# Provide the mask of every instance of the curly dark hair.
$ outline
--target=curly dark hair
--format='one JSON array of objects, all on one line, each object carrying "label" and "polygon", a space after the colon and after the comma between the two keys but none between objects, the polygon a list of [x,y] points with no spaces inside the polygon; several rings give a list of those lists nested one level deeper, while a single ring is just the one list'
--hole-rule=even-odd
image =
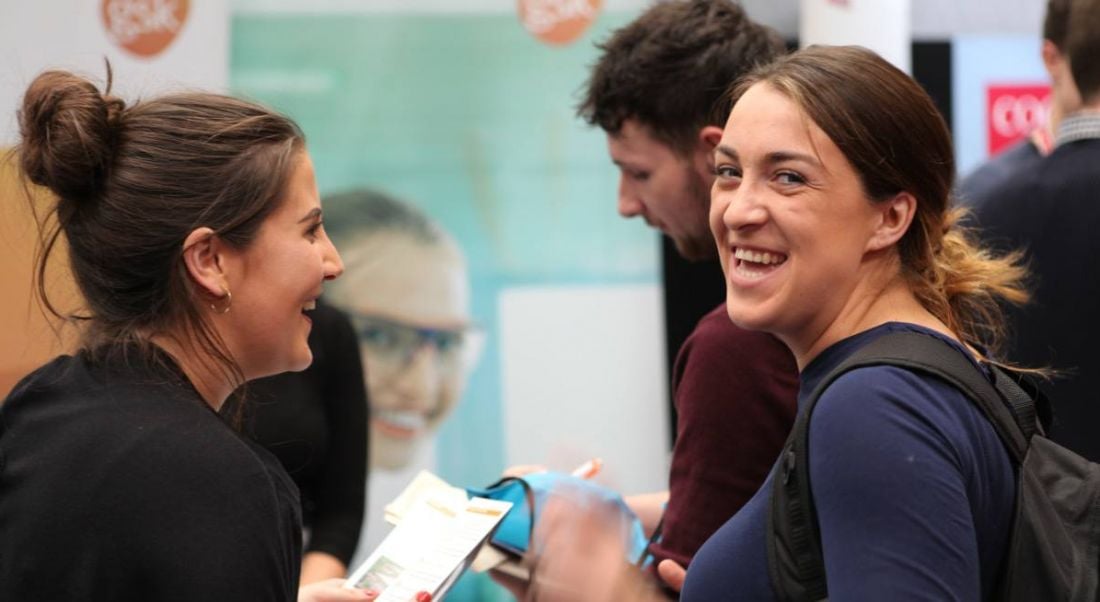
[{"label": "curly dark hair", "polygon": [[740,5],[729,0],[677,0],[659,3],[597,45],[602,53],[592,70],[576,112],[580,117],[610,133],[617,133],[626,119],[635,119],[645,125],[656,138],[683,154],[691,148],[698,130],[707,125],[722,125],[730,107],[725,106],[726,92],[732,83],[755,66],[770,61],[784,52],[784,42],[774,30],[750,20]]}]

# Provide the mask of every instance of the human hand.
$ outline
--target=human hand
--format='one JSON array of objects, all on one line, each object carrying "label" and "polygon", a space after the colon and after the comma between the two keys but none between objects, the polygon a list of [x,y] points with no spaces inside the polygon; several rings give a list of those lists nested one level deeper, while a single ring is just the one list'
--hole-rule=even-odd
[{"label": "human hand", "polygon": [[662,580],[672,589],[677,592],[681,592],[686,576],[686,569],[676,562],[670,559],[665,559],[658,564],[657,569],[658,574]]},{"label": "human hand", "polygon": [[298,602],[349,602],[369,600],[375,600],[379,595],[378,591],[362,589],[347,589],[343,587],[346,579],[338,578],[333,578],[300,587],[298,591]]},{"label": "human hand", "polygon": [[488,574],[491,579],[507,591],[517,600],[526,600],[528,593],[530,582],[520,578],[495,569],[489,569]]},{"label": "human hand", "polygon": [[646,601],[660,599],[645,576],[624,560],[626,554],[627,522],[619,508],[596,498],[586,498],[577,492],[566,492],[552,495],[541,515],[535,537],[539,550],[530,588],[540,602],[562,602],[578,600],[601,602],[628,600]]}]

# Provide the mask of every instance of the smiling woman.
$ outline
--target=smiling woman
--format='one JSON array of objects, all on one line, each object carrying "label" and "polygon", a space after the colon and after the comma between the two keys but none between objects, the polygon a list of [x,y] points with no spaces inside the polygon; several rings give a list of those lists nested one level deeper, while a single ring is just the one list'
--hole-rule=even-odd
[{"label": "smiling woman", "polygon": [[[790,347],[801,369],[800,406],[836,365],[889,332],[914,332],[940,341],[946,353],[956,353],[980,367],[997,346],[1001,329],[998,301],[1025,301],[1018,256],[996,259],[977,247],[957,225],[960,213],[952,208],[953,153],[947,128],[928,95],[910,78],[868,50],[852,47],[811,47],[759,69],[734,87],[732,110],[716,152],[710,221],[727,281],[727,312],[737,325],[773,333]],[[809,425],[809,469],[829,599],[994,599],[1011,528],[1015,489],[1013,463],[988,419],[958,389],[935,377],[894,366],[872,366],[849,371],[823,389]],[[689,570],[681,599],[775,599],[777,590],[769,577],[767,517],[775,471],[752,500],[703,546]]]},{"label": "smiling woman", "polygon": [[[813,597],[784,588],[783,565],[768,565],[780,544],[768,521],[775,482],[786,483],[794,452],[785,452],[757,493],[704,544],[688,567],[681,600],[1001,600],[998,580],[1009,544],[1017,486],[1013,462],[990,421],[960,390],[938,377],[896,366],[876,365],[855,368],[828,382],[813,407],[805,405],[832,370],[858,351],[892,333],[909,333],[988,374],[987,358],[995,352],[1000,327],[998,302],[1026,300],[1018,257],[994,258],[973,244],[957,225],[960,213],[952,208],[953,156],[948,130],[929,97],[912,79],[869,50],[851,47],[811,47],[756,69],[733,88],[733,107],[716,150],[710,223],[727,281],[727,313],[738,326],[773,333],[791,348],[800,368],[799,424],[808,419],[807,480],[793,481],[810,489],[821,541],[802,540],[821,552],[826,590]],[[626,568],[610,576],[601,551],[615,534],[603,534],[596,520],[566,559],[540,559],[536,580],[574,585],[594,594],[588,600],[650,599],[658,596],[634,591]],[[659,568],[672,584],[683,580],[682,568],[667,560]]]},{"label": "smiling woman", "polygon": [[300,513],[295,486],[273,457],[232,430],[216,413],[231,392],[248,379],[309,366],[310,310],[326,281],[342,273],[342,261],[324,232],[313,170],[300,129],[290,120],[263,107],[225,96],[197,93],[172,95],[128,105],[72,73],[53,71],[40,74],[28,88],[19,117],[22,140],[16,152],[26,179],[56,194],[47,211],[54,216],[38,266],[39,289],[47,306],[41,275],[55,243],[64,236],[73,273],[86,304],[83,338],[78,354],[58,357],[17,384],[0,411],[0,600],[351,600],[371,597],[331,582],[299,589]]}]

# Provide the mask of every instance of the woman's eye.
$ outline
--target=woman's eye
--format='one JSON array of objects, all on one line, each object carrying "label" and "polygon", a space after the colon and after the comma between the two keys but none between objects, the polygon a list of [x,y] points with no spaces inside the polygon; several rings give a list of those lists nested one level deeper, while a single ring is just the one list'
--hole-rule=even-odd
[{"label": "woman's eye", "polygon": [[739,178],[741,175],[741,170],[735,166],[727,165],[719,165],[715,167],[714,172],[717,177],[726,178]]},{"label": "woman's eye", "polygon": [[789,185],[801,184],[805,183],[805,179],[797,173],[785,171],[777,174],[776,179],[780,184]]},{"label": "woman's eye", "polygon": [[317,222],[308,229],[306,233],[307,237],[311,239],[316,239],[320,230],[322,226],[322,222]]}]

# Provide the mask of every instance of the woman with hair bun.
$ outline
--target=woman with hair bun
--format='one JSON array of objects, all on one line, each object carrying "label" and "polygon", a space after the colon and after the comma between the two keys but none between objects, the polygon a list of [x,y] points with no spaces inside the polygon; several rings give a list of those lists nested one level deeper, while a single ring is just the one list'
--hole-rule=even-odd
[{"label": "woman with hair bun", "polygon": [[69,72],[53,71],[40,74],[27,89],[19,116],[22,141],[15,151],[26,178],[56,194],[38,266],[38,291],[52,312],[40,276],[61,235],[84,303],[82,338],[78,353],[58,357],[22,380],[0,408],[0,600],[169,600],[332,601],[373,599],[373,592],[342,589],[336,579],[298,589],[302,538],[297,488],[271,454],[240,436],[216,412],[242,383],[262,376],[305,369],[310,363],[310,314],[325,282],[342,274],[342,260],[325,234],[313,169],[300,129],[287,118],[255,104],[220,95],[196,93],[170,95],[129,106]]}]

